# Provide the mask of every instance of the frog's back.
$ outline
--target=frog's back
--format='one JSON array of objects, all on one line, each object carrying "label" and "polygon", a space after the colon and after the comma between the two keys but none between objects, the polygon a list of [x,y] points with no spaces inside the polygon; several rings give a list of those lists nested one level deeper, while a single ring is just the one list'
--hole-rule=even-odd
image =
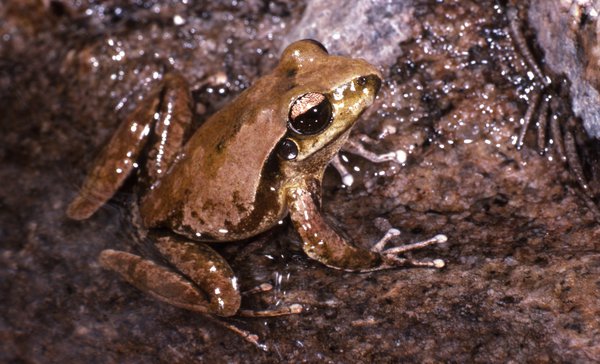
[{"label": "frog's back", "polygon": [[166,227],[190,237],[205,240],[223,241],[247,238],[267,229],[285,214],[284,202],[277,185],[277,162],[270,156],[274,148],[286,131],[287,111],[276,103],[270,104],[269,96],[286,91],[274,89],[282,84],[275,79],[276,74],[264,77],[243,93],[230,105],[221,110],[206,121],[194,134],[183,149],[180,159],[151,191],[141,201],[140,211],[145,225],[149,227]]}]

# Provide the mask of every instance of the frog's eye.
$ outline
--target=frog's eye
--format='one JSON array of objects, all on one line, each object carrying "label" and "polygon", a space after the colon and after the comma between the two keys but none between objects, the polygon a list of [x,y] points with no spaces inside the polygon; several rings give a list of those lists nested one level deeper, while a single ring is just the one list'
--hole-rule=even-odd
[{"label": "frog's eye", "polygon": [[292,140],[287,137],[279,142],[277,149],[277,155],[283,160],[291,160],[295,159],[298,155],[298,147],[296,143]]},{"label": "frog's eye", "polygon": [[331,104],[327,98],[323,94],[317,93],[308,93],[301,96],[295,100],[291,107],[289,115],[289,127],[296,133],[302,135],[313,135],[322,132],[331,122],[333,109]]}]

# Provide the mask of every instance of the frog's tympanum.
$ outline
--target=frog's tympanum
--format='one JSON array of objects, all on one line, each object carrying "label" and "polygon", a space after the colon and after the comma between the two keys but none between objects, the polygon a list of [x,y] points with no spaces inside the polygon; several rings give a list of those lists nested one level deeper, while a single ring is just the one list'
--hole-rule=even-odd
[{"label": "frog's tympanum", "polygon": [[139,199],[139,214],[143,227],[149,230],[158,250],[174,268],[168,268],[127,252],[106,250],[101,253],[100,262],[118,273],[127,281],[156,298],[181,308],[224,316],[236,315],[240,306],[241,296],[234,273],[225,260],[207,244],[247,239],[267,230],[289,215],[303,242],[303,249],[309,257],[333,268],[362,272],[406,266],[443,267],[442,260],[416,261],[398,257],[399,253],[446,240],[443,234],[427,241],[384,250],[384,243],[399,232],[393,228],[370,251],[354,246],[327,224],[319,212],[321,181],[325,168],[347,139],[352,127],[366,107],[371,105],[382,82],[380,72],[366,61],[330,55],[320,43],[310,40],[294,42],[285,50],[277,67],[242,93],[230,104],[212,116],[188,138],[187,132],[192,120],[192,103],[186,80],[174,73],[164,76],[159,87],[145,99],[122,123],[95,163],[79,194],[68,208],[68,215],[75,220],[88,218],[113,196],[133,170],[144,161],[141,175],[147,187]]}]

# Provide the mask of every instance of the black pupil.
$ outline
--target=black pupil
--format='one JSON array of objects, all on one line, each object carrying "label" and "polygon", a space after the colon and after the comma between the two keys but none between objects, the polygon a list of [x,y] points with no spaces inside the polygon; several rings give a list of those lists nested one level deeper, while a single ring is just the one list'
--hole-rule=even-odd
[{"label": "black pupil", "polygon": [[316,105],[309,108],[304,112],[294,118],[290,116],[290,127],[297,133],[303,135],[312,135],[317,134],[324,130],[329,124],[332,118],[332,105],[325,97],[321,102]]}]

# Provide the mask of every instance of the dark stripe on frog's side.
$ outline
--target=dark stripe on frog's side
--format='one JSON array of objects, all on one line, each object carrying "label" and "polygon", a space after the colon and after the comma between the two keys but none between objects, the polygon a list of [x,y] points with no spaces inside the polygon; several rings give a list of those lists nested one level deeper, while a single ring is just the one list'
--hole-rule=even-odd
[{"label": "dark stripe on frog's side", "polygon": [[275,225],[279,219],[283,218],[286,210],[284,193],[282,192],[281,179],[281,169],[280,162],[275,149],[274,149],[265,164],[261,172],[262,178],[256,194],[256,203],[253,210],[235,226],[226,226],[231,231],[236,231],[242,233],[245,231],[253,231],[257,234],[267,230]]}]

